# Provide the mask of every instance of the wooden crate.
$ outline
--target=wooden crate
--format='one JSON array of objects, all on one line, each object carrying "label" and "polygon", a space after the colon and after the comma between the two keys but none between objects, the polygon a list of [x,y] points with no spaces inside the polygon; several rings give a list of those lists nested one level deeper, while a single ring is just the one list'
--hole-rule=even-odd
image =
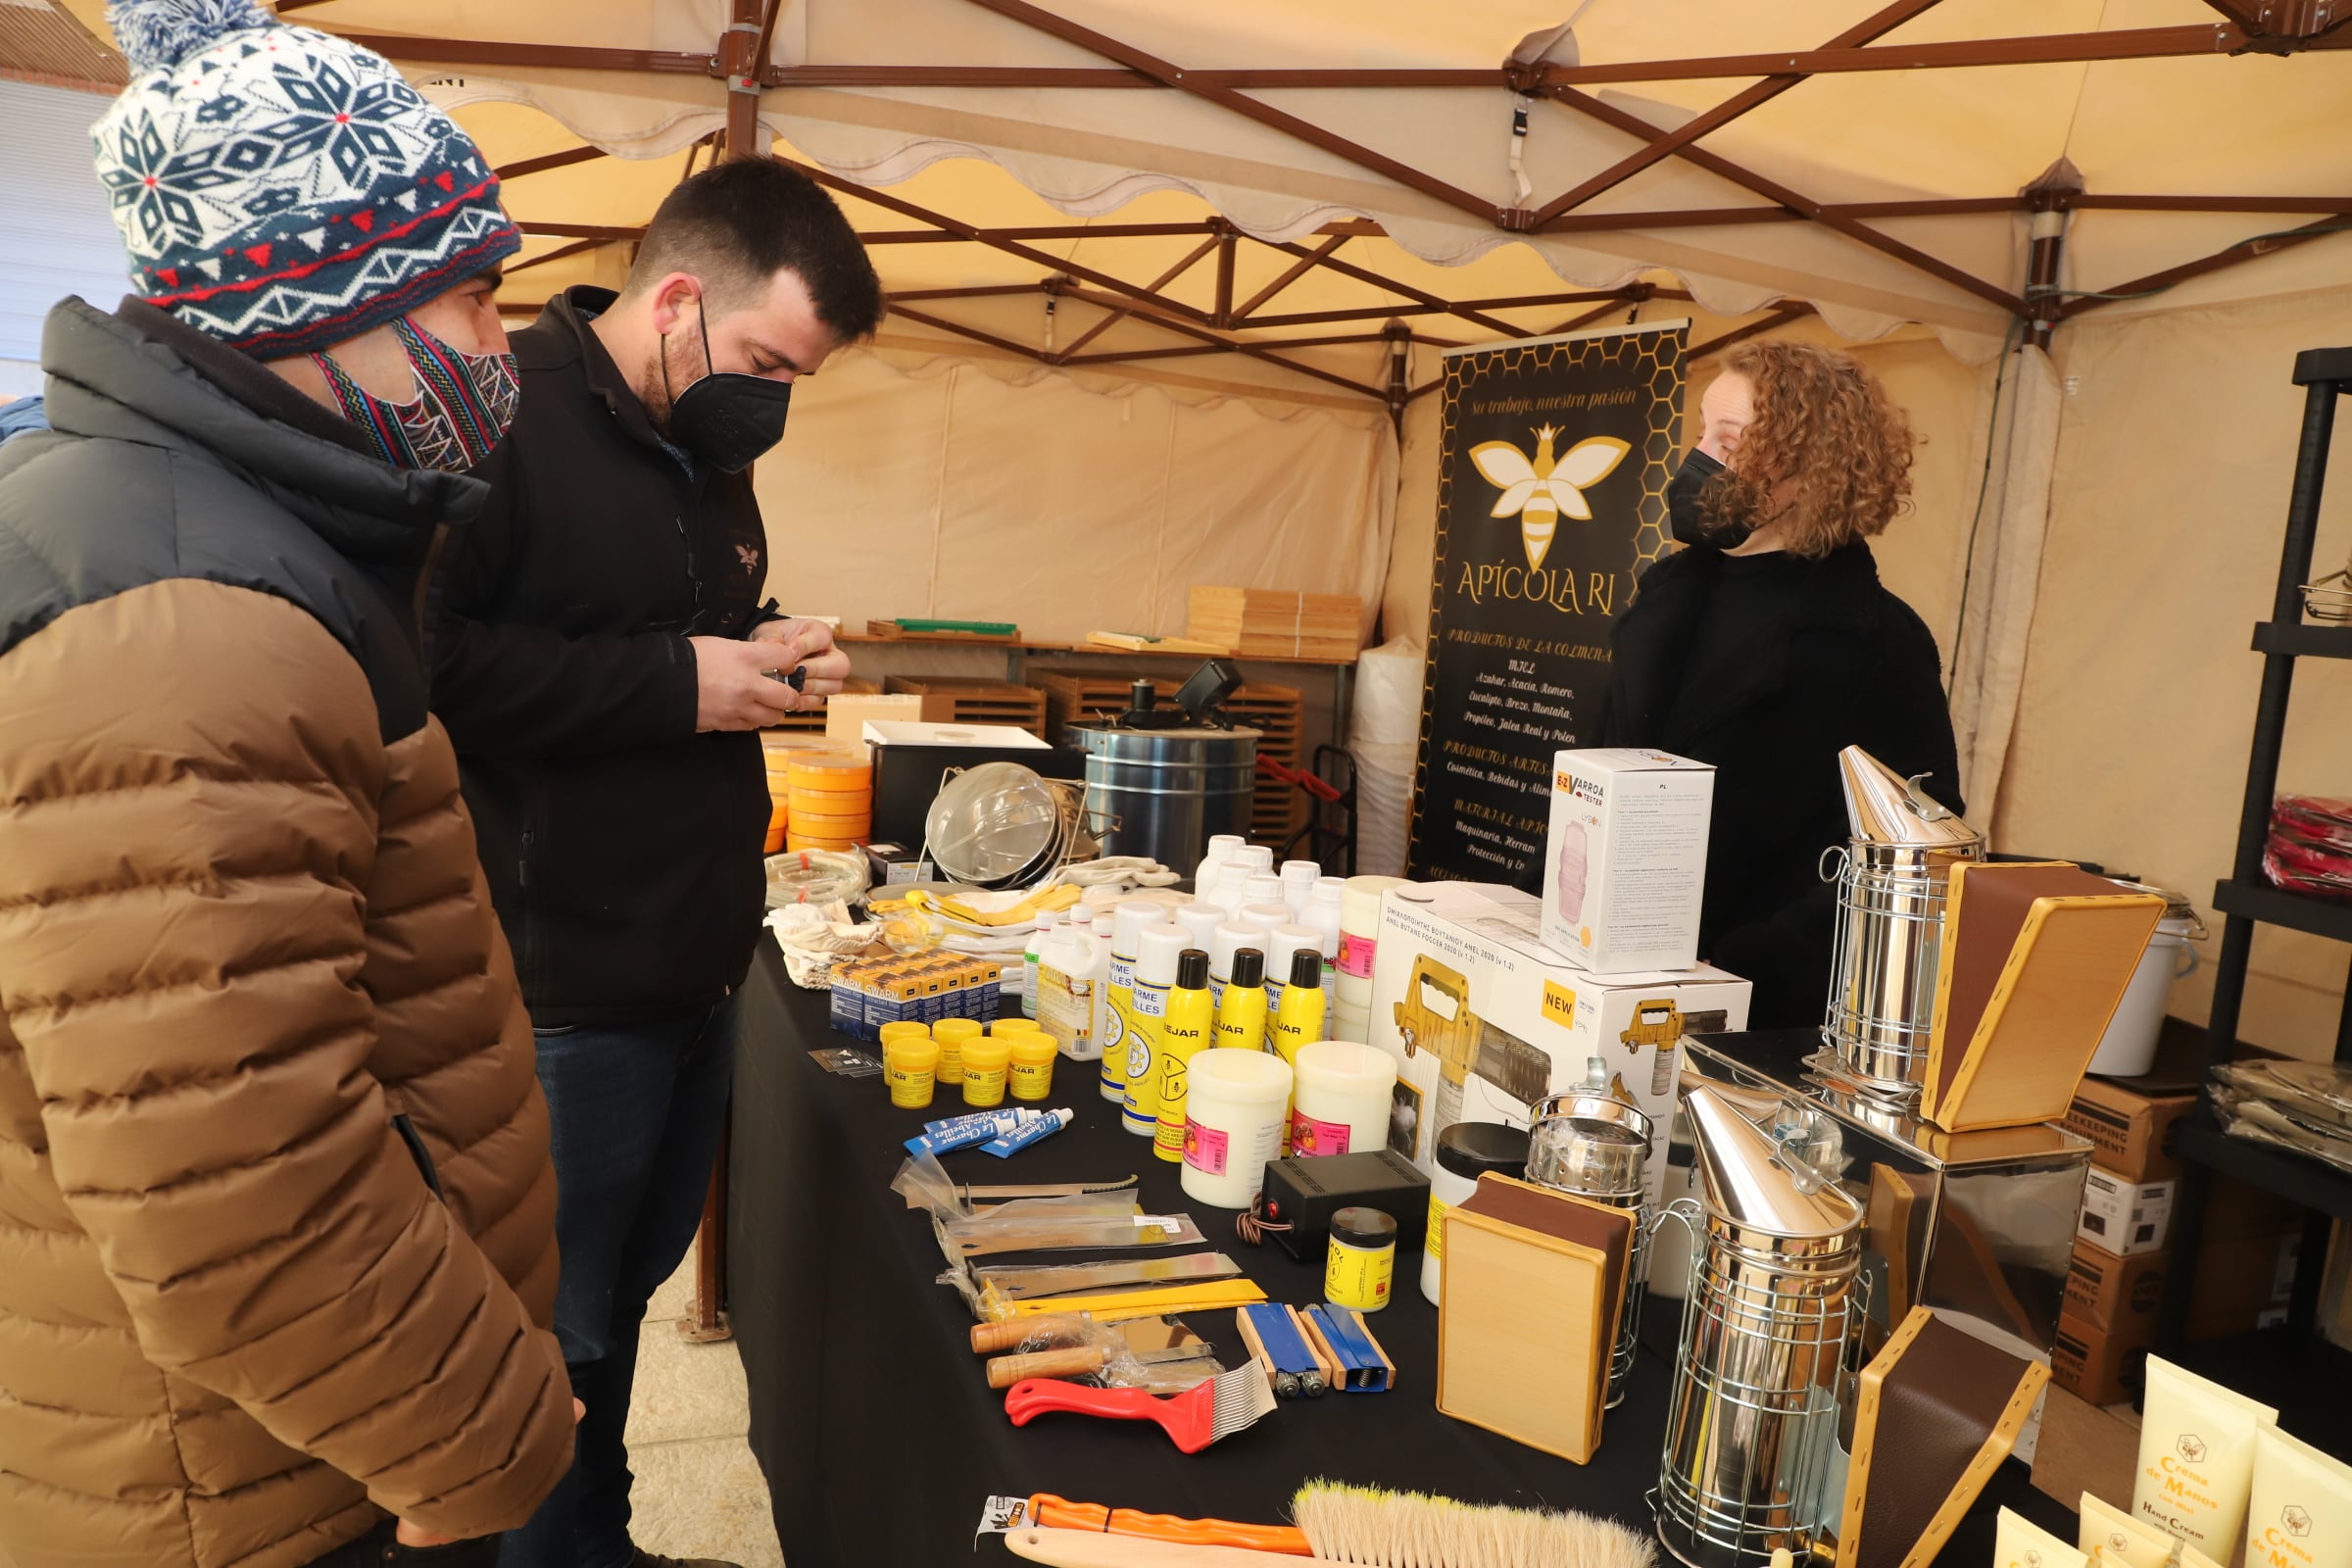
[{"label": "wooden crate", "polygon": [[885,682],[886,694],[914,694],[925,698],[924,719],[934,722],[1009,725],[1029,731],[1042,739],[1047,738],[1047,696],[1035,687],[977,678],[913,675],[890,675]]},{"label": "wooden crate", "polygon": [[1289,591],[1194,585],[1190,590],[1187,637],[1228,648],[1236,657],[1351,659],[1359,652],[1361,603],[1355,596],[1307,594]]},{"label": "wooden crate", "polygon": [[[1033,674],[1046,695],[1049,717],[1048,739],[1065,745],[1068,725],[1106,721],[1129,709],[1133,676],[1113,671],[1054,670]],[[1246,683],[1228,699],[1225,708],[1236,721],[1260,730],[1259,753],[1286,766],[1298,767],[1304,760],[1303,694],[1297,688],[1271,683]],[[1261,773],[1252,815],[1251,842],[1278,848],[1299,824],[1304,799],[1296,788],[1284,789]],[[1171,701],[1182,682],[1159,676],[1153,684],[1161,702]]]}]

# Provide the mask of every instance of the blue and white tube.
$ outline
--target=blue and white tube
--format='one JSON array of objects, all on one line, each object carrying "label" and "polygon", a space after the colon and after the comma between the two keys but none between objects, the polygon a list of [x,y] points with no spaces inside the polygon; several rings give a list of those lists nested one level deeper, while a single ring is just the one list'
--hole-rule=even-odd
[{"label": "blue and white tube", "polygon": [[1021,1149],[1068,1126],[1075,1117],[1071,1108],[1060,1108],[1040,1114],[1009,1132],[997,1137],[982,1146],[982,1152],[1001,1157],[1007,1157]]},{"label": "blue and white tube", "polygon": [[1045,1114],[1034,1109],[1008,1109],[981,1112],[926,1123],[925,1134],[905,1141],[905,1147],[912,1156],[919,1157],[927,1153],[935,1155],[983,1144],[995,1137],[1010,1133],[1026,1122],[1043,1119]]}]

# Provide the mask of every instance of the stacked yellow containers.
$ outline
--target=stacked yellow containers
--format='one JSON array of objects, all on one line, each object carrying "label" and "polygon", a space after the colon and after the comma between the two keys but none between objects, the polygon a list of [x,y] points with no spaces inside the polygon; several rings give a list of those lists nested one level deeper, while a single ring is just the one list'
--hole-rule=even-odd
[{"label": "stacked yellow containers", "polygon": [[871,763],[861,757],[830,752],[792,754],[787,764],[787,822],[785,848],[792,850],[851,850],[868,839],[871,831]]},{"label": "stacked yellow containers", "polygon": [[779,854],[785,847],[788,834],[789,803],[789,760],[796,754],[787,747],[767,744],[764,736],[762,746],[768,792],[771,803],[771,815],[762,852],[767,855]]}]

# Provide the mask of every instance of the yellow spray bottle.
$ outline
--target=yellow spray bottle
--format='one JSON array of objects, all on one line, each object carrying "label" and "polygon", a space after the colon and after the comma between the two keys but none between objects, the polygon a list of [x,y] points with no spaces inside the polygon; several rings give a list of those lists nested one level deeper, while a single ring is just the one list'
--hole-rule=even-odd
[{"label": "yellow spray bottle", "polygon": [[1217,1005],[1213,1044],[1216,1048],[1262,1052],[1267,1048],[1267,1015],[1262,950],[1243,947],[1234,954],[1231,977]]},{"label": "yellow spray bottle", "polygon": [[1175,985],[1168,994],[1165,1013],[1161,1021],[1161,1049],[1159,1053],[1158,1109],[1152,1149],[1156,1157],[1174,1163],[1182,1161],[1187,1123],[1187,1090],[1189,1061],[1199,1051],[1209,1048],[1214,1027],[1214,1012],[1207,988],[1209,955],[1200,949],[1185,949],[1180,956]]},{"label": "yellow spray bottle", "polygon": [[1322,962],[1319,951],[1313,949],[1301,949],[1294,954],[1291,973],[1277,1008],[1271,1031],[1271,1047],[1296,1071],[1299,1047],[1323,1040],[1328,998],[1322,988]]}]

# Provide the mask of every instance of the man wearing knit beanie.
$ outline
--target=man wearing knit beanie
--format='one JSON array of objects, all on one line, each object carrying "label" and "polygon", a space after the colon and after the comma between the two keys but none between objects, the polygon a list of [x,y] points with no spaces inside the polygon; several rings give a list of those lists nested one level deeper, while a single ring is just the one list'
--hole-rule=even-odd
[{"label": "man wearing knit beanie", "polygon": [[93,127],[98,166],[142,290],[110,315],[69,298],[46,320],[47,429],[0,450],[0,1558],[18,1568],[285,1568],[391,1563],[486,1564],[568,1469],[576,1409],[549,1322],[557,1278],[548,1125],[525,1013],[478,862],[448,739],[426,710],[425,622],[443,551],[482,504],[484,485],[462,473],[496,447],[514,416],[517,383],[490,295],[518,240],[477,149],[377,56],[235,0],[118,0],[109,17],[132,70],[129,86]]}]

